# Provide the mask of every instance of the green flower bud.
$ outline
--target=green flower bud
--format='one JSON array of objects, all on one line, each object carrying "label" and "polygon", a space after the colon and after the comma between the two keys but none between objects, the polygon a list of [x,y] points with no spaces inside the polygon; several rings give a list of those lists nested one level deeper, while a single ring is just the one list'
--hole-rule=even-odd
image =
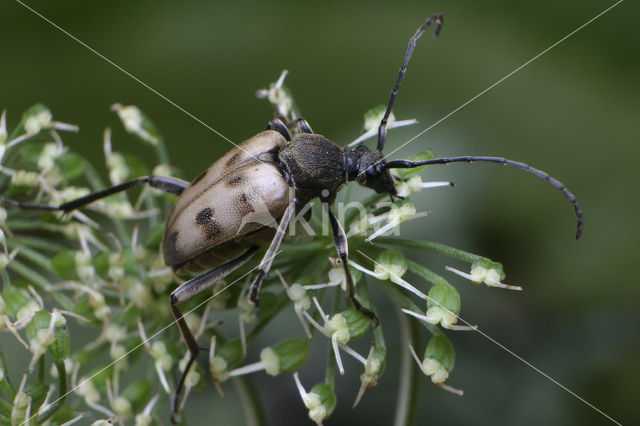
[{"label": "green flower bud", "polygon": [[287,339],[276,344],[271,347],[267,347],[261,351],[260,358],[266,373],[274,376],[280,374],[287,373],[296,370],[305,363],[309,356],[310,345],[308,340],[296,339]]},{"label": "green flower bud", "polygon": [[407,261],[403,253],[392,251],[384,251],[376,260],[374,272],[379,279],[384,280],[391,280],[393,283],[404,275],[408,266]]},{"label": "green flower bud", "polygon": [[48,108],[41,104],[36,104],[23,113],[23,126],[26,132],[33,134],[38,133],[43,128],[50,127],[52,118],[52,114]]},{"label": "green flower bud", "polygon": [[307,405],[305,400],[305,405],[309,410],[309,418],[314,421],[318,422],[327,419],[333,412],[337,404],[337,399],[333,387],[325,383],[319,383],[312,387],[312,388],[308,394],[310,400],[312,400],[312,404]]},{"label": "green flower bud", "polygon": [[448,373],[452,372],[455,361],[455,350],[453,345],[449,339],[443,334],[438,334],[431,338],[426,348],[424,357],[433,359],[439,363],[446,371]]},{"label": "green flower bud", "polygon": [[149,399],[151,395],[153,388],[152,383],[148,380],[139,380],[130,384],[125,388],[121,394],[121,398],[122,397],[129,401],[134,411],[142,410],[145,404]]},{"label": "green flower bud", "polygon": [[361,336],[367,332],[371,324],[371,321],[368,317],[358,310],[354,308],[349,308],[337,314],[344,318],[349,336],[348,341],[355,339]]},{"label": "green flower bud", "polygon": [[5,309],[7,314],[12,318],[16,318],[19,310],[24,306],[28,304],[30,300],[24,293],[17,289],[9,288],[5,288],[2,293],[2,297],[5,304]]},{"label": "green flower bud", "polygon": [[427,302],[427,308],[436,307],[451,311],[454,315],[458,315],[460,313],[461,305],[461,301],[460,296],[456,289],[453,286],[442,283],[436,283],[431,288],[428,294],[429,298]]},{"label": "green flower bud", "polygon": [[110,401],[110,405],[113,410],[121,419],[125,420],[131,418],[133,415],[132,405],[130,401],[125,398],[121,396],[117,396]]}]

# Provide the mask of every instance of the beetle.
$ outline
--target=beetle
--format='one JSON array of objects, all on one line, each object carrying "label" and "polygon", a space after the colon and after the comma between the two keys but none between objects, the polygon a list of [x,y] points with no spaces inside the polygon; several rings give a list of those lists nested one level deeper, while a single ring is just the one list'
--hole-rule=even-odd
[{"label": "beetle", "polygon": [[[383,117],[378,128],[377,149],[372,150],[362,145],[352,150],[345,149],[324,136],[313,132],[308,122],[303,119],[289,120],[281,116],[269,122],[266,129],[238,145],[213,164],[190,183],[172,177],[144,176],[90,194],[57,206],[24,203],[0,197],[0,204],[13,208],[70,212],[105,197],[144,184],[178,196],[166,222],[163,240],[163,260],[179,275],[205,272],[183,283],[170,294],[170,308],[191,356],[177,386],[172,405],[172,421],[178,412],[185,379],[201,349],[187,325],[178,305],[205,290],[250,260],[262,245],[269,244],[250,288],[249,299],[255,307],[259,307],[259,290],[294,215],[313,199],[320,199],[329,216],[335,245],[346,275],[346,295],[354,306],[377,323],[376,315],[358,300],[349,268],[347,236],[331,208],[337,193],[346,182],[354,181],[381,194],[388,194],[392,200],[401,198],[396,191],[392,169],[461,162],[489,162],[515,167],[546,181],[561,192],[572,203],[577,219],[576,239],[581,235],[583,223],[582,209],[575,196],[560,182],[546,173],[523,163],[502,158],[467,156],[436,158],[424,161],[386,160],[382,152],[386,141],[387,123],[417,41],[429,26],[434,25],[434,37],[439,34],[443,21],[442,15],[436,14],[427,19],[410,39],[402,64]],[[253,212],[256,204],[264,205],[276,222],[275,229],[260,222],[246,222],[242,219]]]}]

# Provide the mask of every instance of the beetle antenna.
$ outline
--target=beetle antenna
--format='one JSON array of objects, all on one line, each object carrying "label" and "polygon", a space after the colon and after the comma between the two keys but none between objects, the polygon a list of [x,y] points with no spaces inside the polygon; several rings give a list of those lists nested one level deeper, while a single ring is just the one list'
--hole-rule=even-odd
[{"label": "beetle antenna", "polygon": [[532,167],[527,164],[498,157],[485,157],[461,156],[459,157],[446,157],[414,162],[405,160],[396,160],[390,161],[382,166],[387,169],[400,168],[411,168],[434,164],[447,164],[457,162],[472,162],[476,161],[483,162],[491,162],[514,167],[528,172],[549,183],[554,187],[562,192],[565,197],[572,203],[577,219],[576,240],[581,236],[583,225],[583,215],[581,207],[575,196],[562,183],[545,172]]},{"label": "beetle antenna", "polygon": [[409,61],[411,57],[417,41],[431,24],[435,23],[434,37],[438,37],[443,21],[443,16],[440,14],[434,14],[425,21],[417,30],[414,35],[410,38],[407,50],[393,90],[391,94],[389,102],[383,118],[379,126],[378,133],[378,141],[377,150],[381,152],[383,149],[385,143],[387,130],[387,122],[391,113],[392,108],[398,93],[401,84],[404,78]]}]

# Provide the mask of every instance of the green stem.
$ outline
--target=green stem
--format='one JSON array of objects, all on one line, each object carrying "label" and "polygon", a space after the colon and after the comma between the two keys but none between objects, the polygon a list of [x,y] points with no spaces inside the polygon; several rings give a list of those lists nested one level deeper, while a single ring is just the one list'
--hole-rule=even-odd
[{"label": "green stem", "polygon": [[0,367],[2,371],[3,377],[0,381],[0,387],[7,395],[12,401],[15,397],[15,391],[11,382],[3,350],[0,344]]},{"label": "green stem", "polygon": [[28,247],[23,246],[13,241],[9,240],[7,243],[8,249],[12,250],[19,246],[20,246],[19,254],[26,259],[43,268],[49,271],[53,271],[50,258],[45,256],[38,252]]},{"label": "green stem", "polygon": [[411,260],[407,259],[409,269],[423,278],[432,283],[438,285],[436,284],[446,285],[444,286],[453,287],[444,278],[425,267]]},{"label": "green stem", "polygon": [[19,245],[23,246],[27,246],[32,248],[36,250],[41,250],[54,252],[58,252],[70,249],[67,246],[53,242],[47,239],[29,236],[22,236],[15,238]]},{"label": "green stem", "polygon": [[400,346],[401,351],[400,358],[400,365],[399,380],[394,421],[394,426],[404,426],[408,424],[408,420],[410,409],[412,376],[413,366],[411,356],[408,349],[408,345],[411,339],[410,334],[410,323],[403,313],[398,312],[398,317],[400,332],[400,337],[401,341]]},{"label": "green stem", "polygon": [[13,271],[32,283],[40,290],[50,293],[63,308],[67,310],[73,311],[75,305],[72,301],[62,294],[52,289],[49,281],[39,274],[15,259],[9,263],[8,267]]},{"label": "green stem", "polygon": [[264,424],[264,414],[260,406],[255,390],[246,377],[236,377],[232,381],[236,390],[240,397],[242,404],[245,417],[245,424],[248,426],[259,426]]},{"label": "green stem", "polygon": [[0,291],[1,293],[4,289],[4,286],[7,285],[7,286],[11,284],[10,278],[5,268],[0,271],[0,278],[2,278],[2,282],[0,285]]},{"label": "green stem", "polygon": [[55,363],[58,375],[58,398],[55,403],[49,406],[43,411],[40,414],[37,420],[38,424],[42,423],[56,413],[62,406],[66,398],[67,392],[67,378],[66,369],[64,361],[56,361]]},{"label": "green stem", "polygon": [[415,249],[434,252],[446,256],[471,263],[478,261],[486,261],[491,262],[491,260],[481,256],[461,250],[442,244],[433,242],[417,240],[412,240],[394,237],[379,237],[374,241],[380,245],[388,245]]},{"label": "green stem", "polygon": [[7,417],[11,415],[12,408],[12,404],[8,401],[5,399],[0,397],[0,416],[4,416]]},{"label": "green stem", "polygon": [[45,361],[44,356],[40,356],[38,360],[38,381],[42,383],[44,383],[45,375]]},{"label": "green stem", "polygon": [[[401,292],[397,286],[389,281],[385,280],[379,282],[384,289],[390,294],[397,304],[403,308],[411,310],[415,312],[421,312],[425,310],[420,308],[410,299],[410,298]],[[426,328],[434,335],[440,334],[441,332],[437,326],[422,321],[419,322]]]}]

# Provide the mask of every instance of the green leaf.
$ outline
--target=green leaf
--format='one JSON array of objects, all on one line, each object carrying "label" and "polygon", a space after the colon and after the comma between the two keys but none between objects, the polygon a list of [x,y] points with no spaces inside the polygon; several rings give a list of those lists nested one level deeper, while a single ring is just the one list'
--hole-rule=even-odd
[{"label": "green leaf", "polygon": [[453,369],[455,361],[455,350],[453,345],[447,337],[443,334],[439,334],[432,337],[429,342],[425,351],[425,358],[428,357],[436,360],[444,367],[446,371],[450,373]]},{"label": "green leaf", "polygon": [[60,169],[64,178],[69,181],[81,176],[84,172],[86,168],[86,161],[83,157],[76,153],[72,152],[66,152],[57,158],[56,162]]}]

